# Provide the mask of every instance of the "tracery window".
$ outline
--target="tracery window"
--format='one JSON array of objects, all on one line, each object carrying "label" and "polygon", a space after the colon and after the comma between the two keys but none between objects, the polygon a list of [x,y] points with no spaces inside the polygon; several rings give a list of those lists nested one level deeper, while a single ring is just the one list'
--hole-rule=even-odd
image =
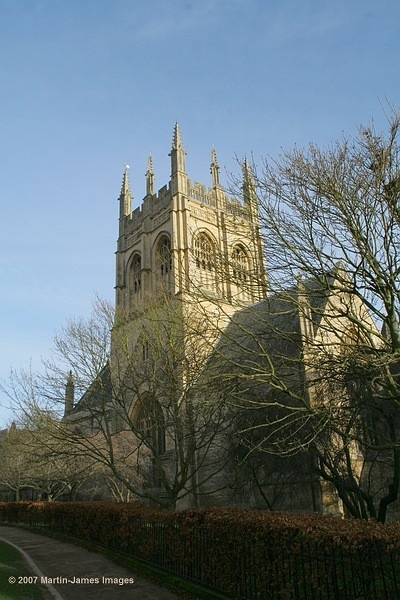
[{"label": "tracery window", "polygon": [[205,234],[201,233],[196,238],[195,243],[195,247],[196,267],[199,269],[206,270],[210,271],[214,269],[214,259],[215,261],[213,244],[209,237]]},{"label": "tracery window", "polygon": [[240,244],[234,247],[232,254],[232,267],[233,277],[237,285],[243,285],[247,283],[248,277],[248,258],[244,248]]},{"label": "tracery window", "polygon": [[172,269],[172,263],[171,246],[170,241],[168,237],[163,237],[158,245],[157,252],[157,263],[158,273],[164,278],[168,277]]},{"label": "tracery window", "polygon": [[250,286],[249,263],[248,255],[244,247],[240,243],[233,248],[231,257],[232,277],[232,281],[234,288],[234,293],[239,299],[246,300],[250,299]]},{"label": "tracery window", "polygon": [[154,452],[155,450],[159,456],[165,452],[165,421],[162,409],[158,402],[150,397],[149,395],[145,395],[141,400],[141,403],[136,422],[137,428],[141,434],[145,442],[147,442]]},{"label": "tracery window", "polygon": [[130,269],[129,278],[129,287],[131,294],[136,294],[140,292],[141,288],[141,259],[140,255],[136,254],[133,259]]},{"label": "tracery window", "polygon": [[215,245],[209,236],[204,233],[200,233],[195,237],[194,248],[195,260],[199,283],[211,289],[215,290],[216,286],[216,256]]}]

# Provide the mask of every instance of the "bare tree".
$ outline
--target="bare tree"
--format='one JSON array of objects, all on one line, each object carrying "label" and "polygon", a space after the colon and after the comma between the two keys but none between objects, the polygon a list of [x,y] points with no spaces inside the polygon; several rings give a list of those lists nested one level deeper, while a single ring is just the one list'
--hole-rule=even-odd
[{"label": "bare tree", "polygon": [[[212,336],[204,330],[209,326],[198,320],[180,300],[159,294],[136,304],[134,313],[114,315],[109,304],[99,301],[95,303],[93,315],[89,319],[72,320],[56,338],[54,356],[45,362],[45,371],[39,375],[15,373],[7,392],[37,436],[44,426],[52,439],[47,444],[48,456],[55,458],[89,459],[103,469],[103,477],[114,495],[120,499],[139,497],[169,508],[190,497],[190,504],[199,504],[199,497],[226,486],[218,476],[223,470],[224,445],[221,440],[226,426],[220,404],[201,401],[219,393],[210,379],[205,380],[203,370]],[[75,386],[75,395],[81,398],[74,405],[70,387]],[[67,392],[65,396],[65,384],[68,379]]]},{"label": "bare tree", "polygon": [[[0,440],[0,482],[4,488],[4,492],[12,492],[15,500],[26,499],[54,500],[61,498],[73,499],[83,485],[87,488],[88,482],[97,470],[94,464],[87,456],[78,460],[73,453],[63,457],[56,455],[54,451],[54,442],[47,429],[43,426],[34,430],[26,428],[18,428],[14,422],[7,432]],[[48,452],[50,447],[53,452]]]},{"label": "bare tree", "polygon": [[327,485],[333,486],[348,513],[361,518],[375,517],[384,522],[390,504],[397,500],[400,481],[400,469],[398,408],[400,399],[399,377],[400,255],[400,170],[398,136],[400,116],[392,109],[388,117],[388,134],[378,134],[373,126],[361,127],[356,138],[344,138],[324,150],[315,146],[286,152],[276,160],[266,160],[261,173],[253,179],[259,202],[269,279],[269,296],[265,302],[237,313],[224,333],[220,349],[221,364],[229,384],[229,404],[242,412],[241,439],[250,453],[263,452],[283,456],[310,451],[314,459],[314,468]]},{"label": "bare tree", "polygon": [[20,431],[17,430],[14,422],[5,435],[0,441],[0,483],[3,489],[3,492],[8,500],[11,493],[14,501],[19,501],[21,497],[21,492],[33,489],[33,477],[28,465],[27,455],[24,451],[24,440]]}]

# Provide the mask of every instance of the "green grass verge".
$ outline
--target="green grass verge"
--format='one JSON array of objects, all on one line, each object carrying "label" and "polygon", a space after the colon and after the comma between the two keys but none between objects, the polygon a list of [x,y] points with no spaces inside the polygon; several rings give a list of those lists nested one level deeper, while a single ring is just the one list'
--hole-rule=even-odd
[{"label": "green grass verge", "polygon": [[196,583],[168,572],[150,564],[122,553],[110,549],[104,546],[61,533],[57,533],[48,529],[45,525],[41,526],[32,527],[22,524],[15,524],[15,526],[59,540],[72,543],[94,552],[101,553],[117,564],[123,566],[163,587],[167,588],[176,593],[181,597],[186,599],[201,600],[230,600],[233,597],[218,593]]},{"label": "green grass verge", "polygon": [[[44,600],[44,596],[41,589],[38,584],[30,583],[28,577],[34,577],[21,554],[15,548],[0,540],[0,600]],[[8,581],[12,577],[15,583]]]}]

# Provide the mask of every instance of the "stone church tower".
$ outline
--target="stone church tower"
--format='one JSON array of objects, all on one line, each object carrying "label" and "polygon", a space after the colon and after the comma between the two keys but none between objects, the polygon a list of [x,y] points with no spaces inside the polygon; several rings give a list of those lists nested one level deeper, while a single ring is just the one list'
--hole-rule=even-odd
[{"label": "stone church tower", "polygon": [[[146,193],[140,206],[133,208],[128,166],[125,171],[120,195],[119,234],[116,256],[116,317],[110,361],[114,392],[125,421],[150,451],[153,468],[145,483],[146,495],[149,499],[164,498],[166,489],[180,490],[168,505],[197,506],[218,487],[220,483],[210,480],[210,466],[219,461],[212,447],[219,426],[210,419],[193,415],[210,393],[204,369],[222,331],[236,311],[260,301],[266,293],[263,247],[259,231],[258,205],[251,171],[246,162],[243,170],[242,201],[228,197],[220,183],[220,170],[215,149],[211,156],[211,187],[192,181],[186,171],[186,155],[179,126],[175,125],[171,153],[171,175],[168,183],[156,192],[153,162],[149,157],[146,175]],[[175,327],[175,341],[167,340],[160,344],[158,336]],[[169,353],[172,346],[179,347],[173,361]],[[173,371],[167,371],[170,360],[176,364]],[[177,310],[172,317],[171,304]],[[186,472],[187,476],[184,481],[180,474]]]},{"label": "stone church tower", "polygon": [[192,181],[186,171],[186,154],[179,125],[175,124],[170,156],[171,162],[171,180],[159,190],[155,191],[155,176],[152,160],[149,156],[146,177],[146,194],[141,205],[133,210],[128,167],[125,171],[120,196],[119,236],[116,257],[116,309],[129,311],[138,299],[144,300],[147,295],[156,294],[160,287],[174,295],[199,294],[207,295],[226,305],[226,310],[231,313],[240,306],[256,302],[265,296],[266,281],[262,243],[259,234],[258,207],[250,168],[245,164],[243,176],[243,203],[228,197],[220,184],[220,170],[215,149],[211,156],[211,187]]}]

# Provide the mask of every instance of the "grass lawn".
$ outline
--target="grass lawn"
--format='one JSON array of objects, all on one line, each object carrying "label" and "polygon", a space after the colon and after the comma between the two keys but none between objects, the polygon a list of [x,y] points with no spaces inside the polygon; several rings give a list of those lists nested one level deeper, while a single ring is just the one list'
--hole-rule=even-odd
[{"label": "grass lawn", "polygon": [[[44,596],[39,585],[31,583],[18,583],[18,581],[30,581],[26,579],[19,580],[19,578],[27,578],[34,577],[29,568],[20,554],[15,548],[0,540],[0,600],[44,600]],[[15,578],[15,583],[9,583],[9,577]]]}]

